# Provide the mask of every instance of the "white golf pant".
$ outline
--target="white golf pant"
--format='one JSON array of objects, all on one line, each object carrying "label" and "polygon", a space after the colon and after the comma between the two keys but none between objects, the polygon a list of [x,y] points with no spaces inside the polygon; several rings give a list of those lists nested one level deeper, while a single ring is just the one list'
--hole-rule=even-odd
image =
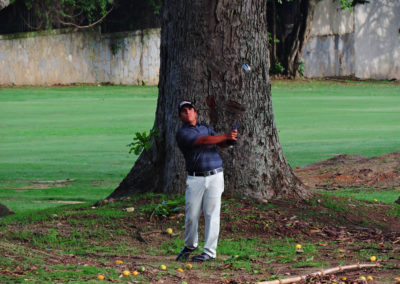
[{"label": "white golf pant", "polygon": [[185,196],[186,203],[185,210],[186,215],[185,226],[185,246],[192,249],[198,247],[198,223],[201,213],[204,212],[205,223],[204,250],[205,253],[214,258],[216,257],[216,252],[220,227],[220,220],[221,198],[224,188],[224,181],[223,172],[220,172],[214,175],[204,177],[200,176],[188,176],[187,180]]}]

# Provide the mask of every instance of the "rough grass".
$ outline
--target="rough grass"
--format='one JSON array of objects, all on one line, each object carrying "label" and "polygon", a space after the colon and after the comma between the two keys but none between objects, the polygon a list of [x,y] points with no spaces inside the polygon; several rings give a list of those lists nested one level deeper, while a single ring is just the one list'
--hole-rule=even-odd
[{"label": "rough grass", "polygon": [[[175,262],[175,257],[183,245],[184,224],[183,209],[179,201],[183,196],[145,194],[136,196],[130,200],[112,203],[96,208],[84,205],[67,206],[45,210],[40,213],[22,213],[8,218],[0,224],[0,283],[25,281],[41,283],[68,282],[80,283],[95,282],[99,273],[104,275],[108,281],[123,283],[153,283],[159,281],[166,283],[179,283],[184,280],[190,283],[251,283],[262,280],[283,278],[289,275],[300,275],[339,265],[358,263],[370,263],[369,258],[374,254],[382,268],[341,273],[328,284],[345,276],[353,283],[361,276],[372,275],[377,281],[390,282],[400,273],[398,249],[395,233],[382,234],[376,228],[389,228],[388,224],[379,225],[369,222],[368,214],[356,214],[360,211],[377,212],[381,205],[361,202],[343,202],[338,206],[331,206],[334,202],[330,196],[320,196],[307,203],[281,201],[265,204],[254,201],[224,197],[220,239],[217,260],[209,263],[201,264],[194,263],[191,270],[185,268],[186,262]],[[171,209],[169,218],[155,208],[164,201],[178,205],[178,210]],[[142,265],[146,270],[137,276],[121,277],[123,270],[138,271]],[[341,223],[333,218],[339,214],[349,221]],[[201,220],[199,240],[203,239],[203,220]],[[312,216],[305,212],[323,212],[327,213]],[[301,244],[302,252],[296,252],[296,244]],[[173,235],[166,234],[167,228],[173,228]],[[127,212],[124,208],[135,207],[134,212]],[[162,263],[168,268],[164,271],[159,268]],[[382,221],[383,216],[376,214],[376,218]],[[117,264],[115,260],[122,260],[123,264]],[[232,231],[232,223],[238,225]],[[177,268],[182,268],[184,272],[178,272]]]}]

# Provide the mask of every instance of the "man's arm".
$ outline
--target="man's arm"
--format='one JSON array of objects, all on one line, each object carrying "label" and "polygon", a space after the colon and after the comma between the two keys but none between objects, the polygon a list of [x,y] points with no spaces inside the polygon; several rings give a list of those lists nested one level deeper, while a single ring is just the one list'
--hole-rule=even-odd
[{"label": "man's arm", "polygon": [[213,145],[218,144],[218,145],[223,147],[225,141],[230,140],[237,140],[237,130],[234,130],[230,132],[222,135],[212,136],[206,136],[200,137],[196,140],[194,145],[196,146],[205,145]]}]

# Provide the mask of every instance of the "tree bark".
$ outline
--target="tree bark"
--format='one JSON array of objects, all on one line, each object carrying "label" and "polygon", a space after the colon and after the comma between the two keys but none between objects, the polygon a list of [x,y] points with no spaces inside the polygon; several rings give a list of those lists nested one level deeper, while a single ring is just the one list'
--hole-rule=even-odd
[{"label": "tree bark", "polygon": [[[230,194],[265,199],[277,197],[306,198],[310,196],[310,192],[293,173],[284,156],[279,141],[273,114],[269,79],[267,30],[265,1],[256,0],[192,0],[188,1],[174,0],[165,0],[163,4],[161,42],[161,59],[158,102],[154,127],[160,131],[160,138],[153,139],[151,149],[143,152],[130,172],[110,197],[119,197],[144,192],[184,193],[186,176],[183,157],[175,143],[175,133],[182,126],[177,111],[179,100],[188,100],[194,103],[199,113],[199,120],[208,124],[217,132],[224,133],[232,129],[237,121],[239,136],[237,145],[232,149],[222,149],[220,153],[224,161],[225,191]],[[240,67],[245,63],[251,66],[252,71],[248,74]]]}]

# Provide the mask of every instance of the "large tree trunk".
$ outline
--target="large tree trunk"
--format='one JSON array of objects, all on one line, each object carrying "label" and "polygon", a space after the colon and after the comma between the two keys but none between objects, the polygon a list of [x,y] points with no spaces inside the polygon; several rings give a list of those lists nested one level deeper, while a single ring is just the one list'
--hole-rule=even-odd
[{"label": "large tree trunk", "polygon": [[[264,1],[256,0],[233,0],[227,1],[207,0],[167,0],[163,2],[161,44],[161,62],[158,105],[154,127],[160,130],[161,135],[153,141],[151,150],[143,152],[130,172],[110,197],[118,197],[143,192],[183,193],[185,186],[184,160],[175,142],[175,134],[181,125],[177,111],[178,102],[184,99],[193,101],[199,112],[199,120],[208,123],[216,131],[222,133],[229,131],[238,121],[239,141],[233,149],[224,149],[220,151],[224,162],[225,190],[231,194],[266,199],[277,197],[306,198],[311,194],[295,175],[284,157],[278,138],[272,107],[269,78],[268,53],[266,22],[266,6]],[[253,70],[247,74],[241,67],[244,63],[249,64]]]}]

